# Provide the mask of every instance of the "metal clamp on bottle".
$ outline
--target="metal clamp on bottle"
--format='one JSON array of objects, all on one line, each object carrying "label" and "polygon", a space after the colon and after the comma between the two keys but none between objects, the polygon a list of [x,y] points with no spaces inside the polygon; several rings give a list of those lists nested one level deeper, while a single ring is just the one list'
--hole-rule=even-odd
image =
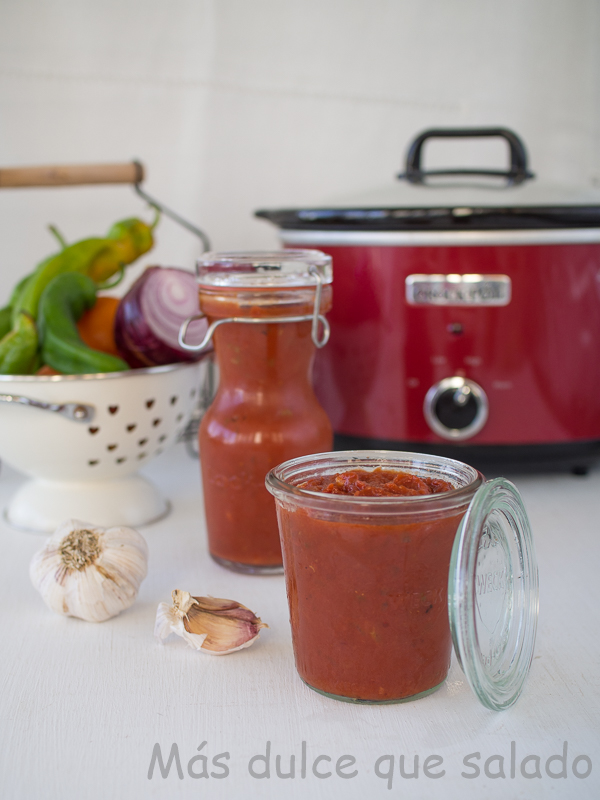
[{"label": "metal clamp on bottle", "polygon": [[[323,280],[321,274],[314,268],[310,268],[308,272],[315,277],[316,287],[313,313],[308,315],[282,316],[266,318],[231,317],[213,321],[209,326],[203,339],[199,344],[195,345],[186,342],[185,338],[189,325],[194,321],[204,319],[206,315],[202,313],[186,319],[181,325],[178,336],[178,343],[183,349],[191,351],[199,351],[204,349],[210,344],[215,330],[221,325],[228,323],[257,324],[289,323],[294,322],[312,321],[311,338],[316,347],[320,349],[326,345],[330,336],[330,326],[325,316],[320,313]],[[319,328],[321,324],[322,332],[319,337]]]}]

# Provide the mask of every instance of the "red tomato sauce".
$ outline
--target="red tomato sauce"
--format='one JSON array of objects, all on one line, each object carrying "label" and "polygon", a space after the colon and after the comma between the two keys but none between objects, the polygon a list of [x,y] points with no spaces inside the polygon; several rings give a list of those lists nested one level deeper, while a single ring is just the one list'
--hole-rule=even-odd
[{"label": "red tomato sauce", "polygon": [[333,494],[373,497],[409,496],[433,494],[448,491],[454,488],[451,484],[443,480],[427,477],[422,477],[406,472],[377,468],[371,471],[359,469],[336,474],[332,476],[325,475],[312,478],[299,485],[299,488]]},{"label": "red tomato sauce", "polygon": [[[314,393],[310,375],[314,352],[310,321],[264,324],[224,324],[215,331],[214,339],[220,374],[219,388],[216,397],[200,423],[199,444],[210,555],[227,562],[258,567],[271,567],[283,564],[274,500],[265,487],[265,476],[272,468],[291,458],[331,450],[333,439],[331,424]],[[246,306],[200,292],[201,307],[211,320],[232,316],[249,316],[260,317],[303,314],[312,312],[312,298],[307,303],[265,307]],[[329,288],[323,307],[326,311],[331,304],[331,292]]]},{"label": "red tomato sauce", "polygon": [[[369,701],[394,701],[431,691],[445,680],[450,665],[451,641],[447,608],[447,588],[450,557],[456,530],[464,512],[420,520],[416,516],[401,524],[377,524],[367,521],[350,522],[333,512],[321,520],[309,509],[278,507],[297,672],[314,689],[340,697]],[[305,489],[370,497],[376,491],[392,497],[405,487],[411,495],[437,493],[455,488],[444,481],[432,482],[403,473],[383,470],[369,473],[358,470],[311,480],[300,485]]]}]

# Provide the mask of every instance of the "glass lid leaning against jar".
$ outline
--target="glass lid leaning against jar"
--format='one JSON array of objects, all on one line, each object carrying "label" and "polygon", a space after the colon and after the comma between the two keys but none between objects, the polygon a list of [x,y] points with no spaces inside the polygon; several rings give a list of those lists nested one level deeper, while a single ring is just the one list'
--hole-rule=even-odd
[{"label": "glass lid leaning against jar", "polygon": [[341,451],[292,459],[270,471],[265,482],[276,502],[283,553],[294,652],[298,674],[309,687],[334,699],[370,704],[401,702],[420,698],[438,689],[447,677],[453,645],[467,681],[481,702],[490,709],[501,710],[513,705],[521,693],[533,657],[538,613],[538,574],[530,525],[520,496],[514,485],[502,477],[486,482],[482,474],[466,464],[442,457],[390,451]]},{"label": "glass lid leaning against jar", "polygon": [[[200,423],[199,447],[210,556],[223,566],[239,572],[262,574],[282,572],[282,557],[274,503],[265,487],[265,476],[277,463],[310,453],[331,450],[333,441],[331,423],[312,390],[311,373],[315,348],[326,345],[330,329],[324,315],[331,307],[332,258],[317,250],[288,250],[272,252],[205,253],[197,264],[200,310],[210,323],[204,342],[190,349],[203,349],[213,336],[219,375],[218,393]],[[184,345],[189,319],[181,328],[179,341]]]}]

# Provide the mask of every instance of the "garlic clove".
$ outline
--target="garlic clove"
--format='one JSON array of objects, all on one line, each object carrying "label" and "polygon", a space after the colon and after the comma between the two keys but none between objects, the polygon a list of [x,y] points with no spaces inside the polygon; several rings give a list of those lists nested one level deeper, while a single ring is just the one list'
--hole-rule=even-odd
[{"label": "garlic clove", "polygon": [[203,650],[214,655],[224,655],[250,646],[258,638],[260,629],[267,627],[251,610],[235,601],[209,597],[193,597],[186,591],[176,590],[172,592],[173,604],[161,603],[158,607],[154,634],[161,640],[167,638],[170,633],[175,633],[185,639],[194,649]]},{"label": "garlic clove", "polygon": [[49,607],[58,613],[98,622],[111,618],[130,606],[135,600],[140,585],[147,573],[148,548],[143,537],[133,529],[124,527],[103,529],[75,520],[68,520],[59,527],[33,559],[30,566],[30,578]]},{"label": "garlic clove", "polygon": [[185,628],[183,622],[183,616],[175,606],[163,602],[158,605],[154,634],[161,642],[168,637],[171,633],[175,633],[186,640],[190,646],[197,650],[201,649],[202,645],[208,634],[193,634],[188,632]]}]

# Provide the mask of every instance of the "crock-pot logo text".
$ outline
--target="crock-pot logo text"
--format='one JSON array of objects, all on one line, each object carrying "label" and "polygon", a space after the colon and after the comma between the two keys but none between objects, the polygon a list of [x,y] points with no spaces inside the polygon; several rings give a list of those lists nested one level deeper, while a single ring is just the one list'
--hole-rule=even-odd
[{"label": "crock-pot logo text", "polygon": [[511,297],[511,279],[506,275],[456,274],[438,275],[412,274],[407,277],[405,282],[407,302],[412,305],[477,306],[503,306],[509,304]]}]

